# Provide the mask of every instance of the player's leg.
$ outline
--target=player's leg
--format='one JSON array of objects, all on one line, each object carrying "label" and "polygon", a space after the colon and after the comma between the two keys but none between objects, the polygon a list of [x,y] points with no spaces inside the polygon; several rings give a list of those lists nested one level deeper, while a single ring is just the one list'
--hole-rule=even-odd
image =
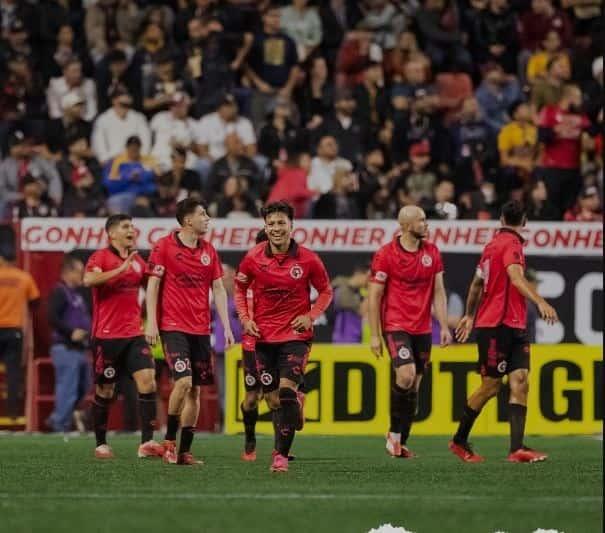
[{"label": "player's leg", "polygon": [[246,393],[244,399],[240,407],[242,413],[245,432],[245,448],[241,459],[248,461],[252,461],[256,460],[256,437],[255,430],[258,417],[258,404],[260,393],[261,384],[256,367],[256,356],[254,351],[248,350],[243,350],[244,381]]},{"label": "player's leg", "polygon": [[118,375],[118,362],[122,346],[119,340],[105,340],[95,339],[92,345],[94,362],[95,384],[95,396],[92,408],[93,424],[96,440],[95,457],[102,459],[113,458],[113,453],[107,442],[107,429],[109,409],[114,397],[116,380]]},{"label": "player's leg", "polygon": [[275,345],[263,343],[256,343],[256,369],[261,385],[261,392],[266,403],[271,412],[274,434],[274,452],[276,448],[278,435],[278,422],[280,402],[279,401],[279,377],[278,356]]}]

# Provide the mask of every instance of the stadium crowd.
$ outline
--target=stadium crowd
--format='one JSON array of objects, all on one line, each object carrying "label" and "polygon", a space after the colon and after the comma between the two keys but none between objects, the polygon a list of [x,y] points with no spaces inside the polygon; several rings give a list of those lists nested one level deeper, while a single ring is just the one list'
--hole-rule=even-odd
[{"label": "stadium crowd", "polygon": [[282,0],[0,0],[0,219],[18,216],[102,216],[119,211],[140,217],[174,216],[176,201],[188,196],[200,197],[216,217],[255,217],[264,202],[285,198],[295,206],[297,217],[392,219],[403,205],[420,204],[433,219],[491,219],[507,199],[524,199],[531,220],[602,220],[603,31],[600,0]]}]

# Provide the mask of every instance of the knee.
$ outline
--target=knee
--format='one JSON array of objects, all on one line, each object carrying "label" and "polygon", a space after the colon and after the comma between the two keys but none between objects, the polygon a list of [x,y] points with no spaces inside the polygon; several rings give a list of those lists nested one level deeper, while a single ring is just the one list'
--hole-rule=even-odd
[{"label": "knee", "polygon": [[249,411],[257,408],[258,404],[258,396],[256,392],[248,392],[245,397],[243,403],[245,411]]},{"label": "knee", "polygon": [[407,390],[413,389],[415,386],[415,377],[416,377],[414,372],[403,372],[401,373],[397,373],[395,381],[397,386],[402,389]]},{"label": "knee", "polygon": [[109,400],[113,399],[115,388],[115,384],[104,384],[102,385],[97,385],[95,391],[96,395],[102,398]]},{"label": "knee", "polygon": [[280,399],[278,394],[277,391],[274,391],[267,395],[266,394],[265,400],[270,410],[276,410],[280,408]]},{"label": "knee", "polygon": [[528,376],[525,372],[511,379],[509,384],[512,394],[527,394],[529,390],[529,385]]}]

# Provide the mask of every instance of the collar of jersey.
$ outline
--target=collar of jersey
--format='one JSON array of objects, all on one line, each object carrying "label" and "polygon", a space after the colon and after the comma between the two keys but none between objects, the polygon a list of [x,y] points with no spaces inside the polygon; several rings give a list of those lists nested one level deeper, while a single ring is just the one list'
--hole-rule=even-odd
[{"label": "collar of jersey", "polygon": [[418,250],[416,251],[409,251],[404,248],[400,240],[401,234],[397,234],[395,238],[394,239],[394,244],[399,251],[406,254],[414,254],[418,253],[423,249],[424,245],[424,241],[422,240],[420,241]]},{"label": "collar of jersey", "polygon": [[124,260],[124,259],[120,254],[119,250],[112,245],[111,244],[108,246],[108,250],[122,260]]},{"label": "collar of jersey", "polygon": [[521,244],[525,244],[525,239],[517,232],[512,229],[504,227],[503,227],[499,229],[499,233],[507,233],[511,234],[517,238],[520,242]]},{"label": "collar of jersey", "polygon": [[[288,248],[287,255],[292,258],[296,257],[298,254],[298,244],[293,240],[295,239],[290,239],[290,243]],[[264,252],[266,257],[273,258],[274,256],[269,242],[267,242]]]},{"label": "collar of jersey", "polygon": [[203,239],[199,238],[198,238],[196,247],[194,248],[189,247],[184,244],[181,240],[178,235],[178,231],[175,231],[173,234],[175,242],[179,247],[186,248],[192,250],[196,249],[197,248],[201,248],[203,244]]}]

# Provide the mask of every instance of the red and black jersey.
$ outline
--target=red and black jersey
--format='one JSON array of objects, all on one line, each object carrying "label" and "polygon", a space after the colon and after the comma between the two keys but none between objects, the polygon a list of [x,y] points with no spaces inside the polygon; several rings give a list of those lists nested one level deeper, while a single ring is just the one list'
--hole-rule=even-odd
[{"label": "red and black jersey", "polygon": [[391,242],[383,246],[375,253],[371,267],[371,281],[385,286],[382,302],[381,315],[382,331],[387,332],[402,331],[415,335],[431,333],[431,308],[433,299],[436,275],[444,270],[440,252],[434,244],[423,241],[417,251],[411,252],[404,249],[400,241],[400,237],[396,236]]},{"label": "red and black jersey", "polygon": [[222,277],[223,273],[221,262],[214,247],[204,239],[199,239],[196,248],[191,248],[184,245],[178,236],[178,232],[174,232],[158,241],[153,249],[148,261],[148,274],[162,279],[158,301],[158,324],[161,331],[177,331],[190,334],[201,335],[211,334],[211,315],[209,299],[210,290],[214,281]]},{"label": "red and black jersey", "polygon": [[[141,306],[139,302],[139,290],[144,281],[146,264],[137,254],[127,270],[102,285],[92,287],[93,310],[92,337],[102,339],[114,339],[136,337],[142,334]],[[125,259],[121,257],[118,250],[111,246],[93,253],[86,265],[86,272],[107,272],[120,267]]]},{"label": "red and black jersey", "polygon": [[526,328],[526,300],[518,290],[511,282],[507,272],[508,265],[519,264],[525,271],[525,261],[523,249],[524,240],[519,234],[509,228],[502,228],[492,240],[486,245],[476,271],[478,276],[483,279],[483,292],[475,323],[475,327],[495,327],[503,324],[510,327],[524,329]]},{"label": "red and black jersey", "polygon": [[[279,343],[296,340],[311,340],[313,331],[298,332],[293,330],[291,323],[297,316],[308,314],[314,320],[325,311],[332,299],[332,290],[327,272],[320,258],[315,253],[291,240],[288,253],[274,255],[268,242],[260,243],[248,252],[240,264],[235,283],[235,294],[238,313],[242,320],[249,318],[246,294],[250,284],[254,283],[254,319],[260,332],[260,337],[256,342]],[[310,293],[311,285],[319,292],[319,298],[311,308]]]}]

